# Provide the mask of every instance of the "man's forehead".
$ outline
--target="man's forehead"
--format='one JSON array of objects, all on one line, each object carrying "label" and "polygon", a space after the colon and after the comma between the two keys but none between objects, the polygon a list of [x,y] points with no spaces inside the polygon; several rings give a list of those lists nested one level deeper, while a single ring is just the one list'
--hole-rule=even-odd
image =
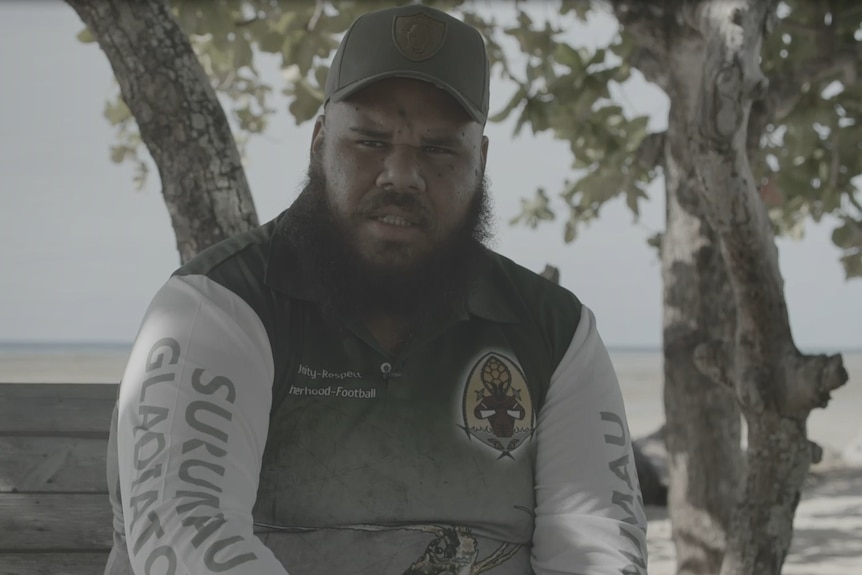
[{"label": "man's forehead", "polygon": [[410,115],[436,118],[458,124],[467,124],[473,121],[469,114],[459,102],[446,91],[429,82],[408,78],[387,78],[371,84],[358,91],[339,103],[345,105],[354,112],[386,116],[394,114],[403,117]]},{"label": "man's forehead", "polygon": [[359,105],[347,106],[340,115],[345,123],[351,127],[356,126],[365,128],[382,130],[409,125],[415,127],[421,127],[423,131],[433,132],[437,131],[444,132],[459,131],[463,132],[472,122],[465,118],[453,118],[446,115],[435,114],[426,109],[417,108],[409,105],[394,107],[368,107]]}]

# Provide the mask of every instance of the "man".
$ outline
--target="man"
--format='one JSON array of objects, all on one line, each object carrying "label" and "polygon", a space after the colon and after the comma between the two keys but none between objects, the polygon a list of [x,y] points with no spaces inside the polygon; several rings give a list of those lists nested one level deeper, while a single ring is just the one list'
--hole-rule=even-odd
[{"label": "man", "polygon": [[155,297],[143,321],[121,385],[108,457],[116,541],[106,573],[275,574],[600,574],[645,572],[645,523],[619,386],[591,313],[571,293],[483,247],[490,219],[484,173],[489,142],[482,132],[488,115],[489,65],[478,31],[437,10],[416,5],[370,13],[358,19],[344,37],[327,78],[325,112],[314,124],[307,185],[292,206],[272,222],[210,248],[175,273]]}]

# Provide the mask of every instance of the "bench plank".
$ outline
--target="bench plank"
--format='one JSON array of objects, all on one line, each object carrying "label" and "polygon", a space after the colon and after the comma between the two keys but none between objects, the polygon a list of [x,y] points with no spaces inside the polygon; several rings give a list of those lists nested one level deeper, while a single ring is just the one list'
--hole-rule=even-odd
[{"label": "bench plank", "polygon": [[107,439],[96,439],[53,437],[0,436],[0,493],[49,491],[62,492],[107,493],[106,464]]},{"label": "bench plank", "polygon": [[12,552],[77,550],[82,551],[109,551],[112,544],[112,511],[106,494],[79,494],[57,493],[24,494],[4,493],[0,495],[0,554]]},{"label": "bench plank", "polygon": [[12,435],[86,437],[107,437],[118,384],[0,384],[0,435]]},{"label": "bench plank", "polygon": [[72,575],[95,574],[103,573],[109,554],[108,552],[95,552],[67,553],[0,553],[0,572],[4,575]]}]

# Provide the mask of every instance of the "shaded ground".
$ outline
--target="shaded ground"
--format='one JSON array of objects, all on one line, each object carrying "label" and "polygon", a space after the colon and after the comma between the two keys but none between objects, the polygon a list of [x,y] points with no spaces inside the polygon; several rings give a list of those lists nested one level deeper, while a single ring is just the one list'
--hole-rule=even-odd
[{"label": "shaded ground", "polygon": [[[812,471],[796,513],[793,543],[782,572],[786,575],[862,575],[862,467],[849,467],[833,461],[819,466]],[[649,575],[673,575],[675,567],[675,553],[670,537],[671,529],[665,508],[650,507],[647,512],[648,520]]]}]

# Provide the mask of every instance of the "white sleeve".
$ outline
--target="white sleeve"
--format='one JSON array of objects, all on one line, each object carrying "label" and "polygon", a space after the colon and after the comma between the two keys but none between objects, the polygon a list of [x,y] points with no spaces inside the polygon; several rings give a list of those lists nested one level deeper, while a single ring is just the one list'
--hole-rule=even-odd
[{"label": "white sleeve", "polygon": [[122,380],[118,402],[117,440],[120,483],[127,547],[135,575],[229,574],[284,575],[288,572],[253,533],[252,509],[256,498],[262,456],[268,430],[274,368],[269,340],[261,321],[248,304],[226,288],[201,275],[171,278],[156,295],[144,318]]},{"label": "white sleeve", "polygon": [[532,562],[536,575],[575,574],[586,575],[644,575],[647,569],[646,522],[633,456],[622,396],[610,358],[597,332],[593,313],[583,306],[579,325],[565,355],[553,374],[544,405],[539,414],[537,427],[536,512]]}]

